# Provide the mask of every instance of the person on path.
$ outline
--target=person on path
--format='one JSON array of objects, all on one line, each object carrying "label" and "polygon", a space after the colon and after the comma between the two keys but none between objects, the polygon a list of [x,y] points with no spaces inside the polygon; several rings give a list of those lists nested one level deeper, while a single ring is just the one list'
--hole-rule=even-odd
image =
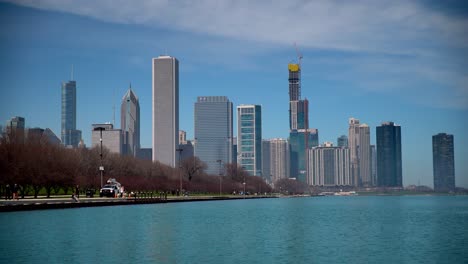
[{"label": "person on path", "polygon": [[79,197],[79,185],[76,185],[75,190],[75,195],[78,199]]},{"label": "person on path", "polygon": [[18,185],[16,184],[14,184],[12,191],[13,196],[13,200],[16,199],[18,200],[19,199],[18,196]]}]

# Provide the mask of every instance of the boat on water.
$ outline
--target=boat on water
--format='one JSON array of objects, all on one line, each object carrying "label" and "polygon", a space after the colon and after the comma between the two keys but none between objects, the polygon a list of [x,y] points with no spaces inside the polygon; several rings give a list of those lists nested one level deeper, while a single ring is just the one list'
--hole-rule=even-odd
[{"label": "boat on water", "polygon": [[359,194],[354,191],[350,191],[346,192],[341,191],[339,192],[335,192],[334,195],[337,196],[354,196]]}]

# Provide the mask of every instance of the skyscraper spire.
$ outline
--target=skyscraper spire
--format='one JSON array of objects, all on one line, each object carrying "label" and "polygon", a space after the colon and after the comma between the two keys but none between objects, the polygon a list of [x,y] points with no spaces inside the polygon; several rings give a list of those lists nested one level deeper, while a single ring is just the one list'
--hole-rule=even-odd
[{"label": "skyscraper spire", "polygon": [[70,79],[72,82],[74,78],[73,74],[74,76],[74,66],[72,63],[71,68],[71,79]]}]

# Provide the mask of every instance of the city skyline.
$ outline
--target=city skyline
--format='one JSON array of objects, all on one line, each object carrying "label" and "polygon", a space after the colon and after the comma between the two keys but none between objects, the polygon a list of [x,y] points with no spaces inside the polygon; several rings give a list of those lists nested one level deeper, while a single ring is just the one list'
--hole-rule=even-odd
[{"label": "city skyline", "polygon": [[[280,41],[261,34],[257,39],[235,32],[230,37],[204,29],[200,32],[182,27],[176,28],[159,23],[155,28],[138,21],[127,23],[112,12],[104,17],[84,12],[83,4],[76,4],[76,9],[63,8],[37,1],[38,10],[2,3],[2,19],[11,23],[1,29],[1,35],[5,40],[1,46],[6,58],[1,64],[3,78],[2,86],[7,88],[1,103],[0,118],[5,121],[13,116],[24,116],[28,121],[28,127],[50,127],[58,136],[60,129],[60,82],[66,79],[71,64],[75,64],[75,78],[79,89],[77,101],[77,127],[83,131],[83,138],[89,147],[92,123],[112,120],[112,105],[118,104],[111,94],[122,94],[129,81],[135,84],[135,90],[141,99],[142,123],[141,133],[142,147],[151,147],[151,58],[167,52],[181,61],[180,129],[187,130],[187,138],[193,138],[193,103],[198,95],[227,95],[235,105],[248,104],[262,104],[263,138],[288,137],[288,107],[285,102],[287,81],[286,64],[297,57],[292,43],[296,42],[303,55],[301,96],[309,100],[310,126],[320,130],[320,142],[333,141],[340,135],[347,134],[347,118],[354,116],[366,121],[371,129],[371,144],[375,144],[375,127],[389,119],[402,126],[403,185],[422,183],[432,187],[432,136],[442,131],[456,135],[455,158],[457,185],[468,187],[467,149],[458,146],[468,145],[465,116],[467,115],[466,88],[460,78],[466,71],[466,62],[460,61],[466,48],[458,29],[431,21],[430,28],[446,33],[445,39],[455,44],[448,44],[440,40],[434,46],[420,45],[429,35],[418,36],[415,43],[405,41],[401,35],[391,34],[396,40],[387,46],[375,41],[363,46],[354,38],[345,38],[342,42],[319,34],[317,42],[294,33]],[[460,25],[457,15],[449,18],[432,6],[413,3],[404,5],[418,17],[428,14],[436,15],[448,22]],[[396,17],[394,21],[397,29],[407,25]],[[33,61],[46,61],[42,68],[35,69]],[[40,34],[32,33],[35,24],[41,25]],[[343,12],[353,15],[347,4],[342,6]],[[443,12],[455,14],[449,5]],[[356,25],[345,19],[336,22]],[[367,10],[380,7],[376,4],[365,8]],[[339,36],[337,28],[331,28],[331,32]],[[98,5],[95,10],[105,10],[105,6]],[[150,35],[158,35],[157,42],[153,39]],[[402,3],[396,3],[393,8],[401,7]],[[356,32],[357,36],[371,32],[367,32]],[[29,78],[21,77],[26,71]],[[305,6],[304,11],[314,12]],[[258,10],[254,3],[251,10]],[[174,14],[169,7],[167,14]],[[76,39],[75,34],[85,37]],[[268,11],[259,11],[260,16]]]}]

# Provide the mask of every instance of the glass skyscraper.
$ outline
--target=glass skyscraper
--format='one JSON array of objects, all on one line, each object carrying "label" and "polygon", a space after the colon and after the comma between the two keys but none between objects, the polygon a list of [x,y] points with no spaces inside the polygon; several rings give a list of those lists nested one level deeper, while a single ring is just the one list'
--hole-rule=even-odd
[{"label": "glass skyscraper", "polygon": [[402,187],[402,168],[401,145],[401,127],[391,122],[384,122],[381,126],[377,126],[376,130],[377,152],[377,171],[378,187]]},{"label": "glass skyscraper", "polygon": [[178,158],[176,150],[179,146],[178,140],[179,126],[179,63],[176,58],[168,56],[160,56],[157,58],[153,58],[152,63],[152,132],[153,130],[152,139],[153,143],[152,154],[153,161],[157,161],[170,166],[175,167],[178,162]]},{"label": "glass skyscraper", "polygon": [[[232,148],[233,132],[233,105],[226,96],[199,96],[195,104],[194,115],[194,128],[195,144],[194,155],[207,164],[207,168],[206,172],[210,174],[217,175],[220,173],[224,175],[221,171],[219,167],[232,162],[232,156],[233,152]],[[217,161],[220,160],[222,164]]]},{"label": "glass skyscraper", "polygon": [[140,146],[140,111],[139,100],[132,89],[131,90],[131,86],[122,99],[121,108],[121,127],[123,135],[123,154],[132,156],[136,157]]},{"label": "glass skyscraper", "polygon": [[454,139],[453,135],[448,134],[444,133],[440,133],[432,137],[433,155],[433,170],[434,186],[434,190],[443,192],[455,190],[455,177],[454,154]]},{"label": "glass skyscraper", "polygon": [[63,145],[68,146],[77,147],[81,139],[81,131],[76,129],[77,109],[76,94],[76,81],[71,80],[71,81],[62,83],[62,95],[61,128],[61,139]]},{"label": "glass skyscraper", "polygon": [[241,105],[237,107],[238,135],[237,153],[238,151],[237,161],[238,165],[242,167],[251,175],[258,176],[262,176],[262,140],[261,107],[260,105]]}]

